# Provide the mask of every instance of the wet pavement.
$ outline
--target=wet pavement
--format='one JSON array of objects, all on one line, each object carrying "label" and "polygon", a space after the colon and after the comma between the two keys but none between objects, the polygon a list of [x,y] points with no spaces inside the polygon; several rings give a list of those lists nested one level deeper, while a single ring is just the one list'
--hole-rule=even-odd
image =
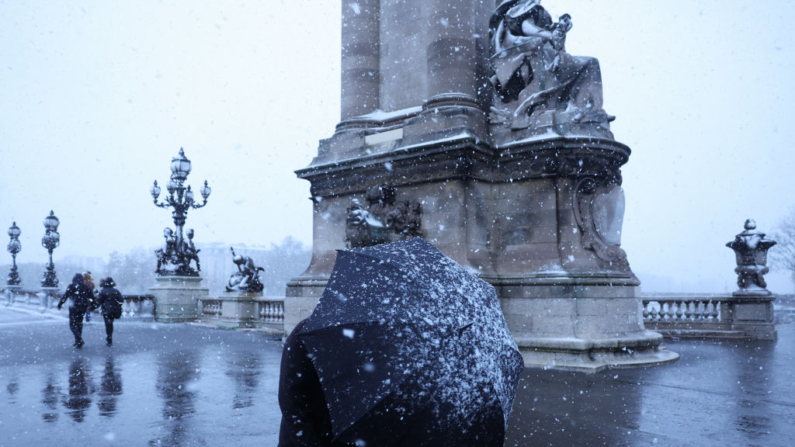
[{"label": "wet pavement", "polygon": [[[58,445],[62,446],[107,445],[155,446],[195,445],[276,446],[280,415],[276,398],[281,343],[261,333],[228,331],[192,325],[164,325],[149,323],[117,323],[113,348],[104,347],[104,325],[98,320],[84,327],[85,348],[75,351],[66,320],[0,307],[0,446]],[[681,361],[674,365],[648,369],[609,371],[593,375],[532,369],[525,372],[510,424],[506,446],[792,446],[795,435],[795,325],[780,326],[778,343],[734,341],[667,341],[668,348],[681,354]]]}]

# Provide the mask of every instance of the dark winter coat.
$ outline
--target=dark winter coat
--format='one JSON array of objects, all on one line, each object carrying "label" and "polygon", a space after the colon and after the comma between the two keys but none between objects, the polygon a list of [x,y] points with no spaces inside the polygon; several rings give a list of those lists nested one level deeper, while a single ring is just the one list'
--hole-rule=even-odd
[{"label": "dark winter coat", "polygon": [[123,298],[120,292],[115,288],[107,286],[101,288],[101,290],[98,295],[96,303],[96,308],[102,307],[102,316],[111,316],[114,318],[120,318],[122,311]]},{"label": "dark winter coat", "polygon": [[77,312],[84,313],[93,305],[93,294],[87,285],[85,285],[81,274],[76,274],[73,278],[72,283],[67,288],[58,305],[59,309],[66,301],[71,299],[71,303],[70,308]]},{"label": "dark winter coat", "polygon": [[282,357],[278,398],[282,414],[278,447],[311,446],[337,446],[332,441],[330,417],[319,378],[310,358],[307,349],[297,336],[306,323],[305,319],[296,326],[285,342]]}]

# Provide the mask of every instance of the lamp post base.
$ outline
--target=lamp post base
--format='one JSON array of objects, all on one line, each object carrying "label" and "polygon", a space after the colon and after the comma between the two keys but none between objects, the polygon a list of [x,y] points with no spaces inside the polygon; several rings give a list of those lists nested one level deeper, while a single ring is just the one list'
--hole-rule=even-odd
[{"label": "lamp post base", "polygon": [[155,321],[163,323],[173,323],[192,322],[197,320],[198,313],[197,302],[209,296],[209,289],[201,286],[202,277],[174,276],[161,276],[156,278],[157,284],[149,289],[150,293],[154,297],[155,307]]}]

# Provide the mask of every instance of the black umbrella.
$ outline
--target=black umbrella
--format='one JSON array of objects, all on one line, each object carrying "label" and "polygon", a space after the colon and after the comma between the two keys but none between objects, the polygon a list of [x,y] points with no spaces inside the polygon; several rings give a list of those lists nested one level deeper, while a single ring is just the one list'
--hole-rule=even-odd
[{"label": "black umbrella", "polygon": [[408,241],[339,252],[331,277],[318,305],[299,336],[307,348],[318,373],[328,406],[335,441],[371,446],[411,445],[502,445],[520,374],[523,368],[523,360],[510,334],[493,287],[467,271],[424,240],[416,238]]}]

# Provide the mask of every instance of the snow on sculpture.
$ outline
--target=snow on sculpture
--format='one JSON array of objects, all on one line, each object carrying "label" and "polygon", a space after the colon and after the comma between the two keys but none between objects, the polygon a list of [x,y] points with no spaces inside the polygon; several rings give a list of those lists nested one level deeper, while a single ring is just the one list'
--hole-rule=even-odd
[{"label": "snow on sculpture", "polygon": [[565,50],[566,36],[573,25],[569,15],[564,13],[556,24],[548,13],[540,4],[540,0],[506,0],[497,8],[490,21],[492,84],[494,88],[494,98],[491,110],[491,123],[515,130],[533,128],[560,133],[584,134],[612,138],[608,125],[614,118],[603,111],[602,83],[599,62],[594,58],[569,55]]}]

